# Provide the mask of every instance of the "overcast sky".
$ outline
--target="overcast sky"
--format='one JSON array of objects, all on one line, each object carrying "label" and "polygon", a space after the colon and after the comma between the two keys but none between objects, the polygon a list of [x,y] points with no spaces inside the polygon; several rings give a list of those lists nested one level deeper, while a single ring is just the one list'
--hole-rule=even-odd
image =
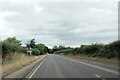
[{"label": "overcast sky", "polygon": [[76,46],[81,46],[79,45],[84,44],[97,43],[95,42],[102,43],[108,43],[118,39],[118,19],[117,21],[118,15],[118,3],[116,2],[73,2],[53,2],[49,3],[45,2],[46,3],[36,2],[32,3],[30,2],[24,3],[26,2],[17,3],[19,2],[0,2],[0,38],[3,40],[9,37],[15,36],[17,39],[22,40],[23,44],[29,40],[33,38],[35,38],[37,42],[46,44],[47,46],[51,47],[55,45],[60,45],[71,46],[75,47]]}]

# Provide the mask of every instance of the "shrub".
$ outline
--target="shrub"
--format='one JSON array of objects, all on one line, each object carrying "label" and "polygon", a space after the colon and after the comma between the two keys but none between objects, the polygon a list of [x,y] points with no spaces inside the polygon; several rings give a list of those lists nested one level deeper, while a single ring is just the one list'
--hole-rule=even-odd
[{"label": "shrub", "polygon": [[5,57],[6,54],[17,52],[20,52],[21,45],[21,41],[16,39],[15,37],[10,37],[8,38],[3,41],[2,42],[2,50],[3,52],[2,57]]},{"label": "shrub", "polygon": [[32,49],[32,54],[35,55],[40,55],[40,51],[37,49]]},{"label": "shrub", "polygon": [[48,46],[47,48],[44,44],[37,44],[36,46],[36,50],[37,48],[39,50],[41,55],[46,53],[49,52]]}]

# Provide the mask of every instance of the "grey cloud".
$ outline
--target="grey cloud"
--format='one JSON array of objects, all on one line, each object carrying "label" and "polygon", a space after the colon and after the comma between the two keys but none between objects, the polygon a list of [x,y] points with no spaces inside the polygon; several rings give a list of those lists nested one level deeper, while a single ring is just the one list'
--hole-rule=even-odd
[{"label": "grey cloud", "polygon": [[[105,43],[112,40],[116,40],[117,38],[117,3],[110,2],[108,3],[47,3],[29,4],[20,3],[16,4],[5,3],[1,5],[0,3],[0,12],[3,13],[8,11],[15,12],[19,13],[12,16],[5,16],[4,19],[7,26],[6,28],[8,27],[12,29],[17,32],[13,36],[19,37],[24,40],[22,41],[24,42],[32,38],[36,38],[38,42],[42,42],[50,46],[63,44],[61,45],[67,45],[72,46],[84,43],[92,43],[98,41],[105,42]],[[39,12],[35,12],[35,6],[43,8],[43,10]],[[16,31],[20,30],[19,31],[19,32]]]}]

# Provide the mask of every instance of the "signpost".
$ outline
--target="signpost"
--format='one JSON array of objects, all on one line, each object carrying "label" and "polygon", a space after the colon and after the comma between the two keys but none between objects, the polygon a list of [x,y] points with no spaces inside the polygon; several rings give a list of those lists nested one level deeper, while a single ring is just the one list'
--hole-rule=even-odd
[{"label": "signpost", "polygon": [[32,54],[31,47],[27,52],[31,55]]},{"label": "signpost", "polygon": [[31,56],[32,52],[31,50],[30,50],[28,51],[27,51]]}]

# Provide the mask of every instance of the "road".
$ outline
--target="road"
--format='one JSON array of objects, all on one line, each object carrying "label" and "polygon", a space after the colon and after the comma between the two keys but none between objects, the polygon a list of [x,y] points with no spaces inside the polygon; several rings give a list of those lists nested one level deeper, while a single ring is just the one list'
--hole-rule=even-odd
[{"label": "road", "polygon": [[118,78],[118,69],[117,67],[113,67],[111,66],[98,63],[90,61],[80,60],[81,59],[70,58],[62,56],[52,54],[48,54],[45,60],[40,64],[39,65],[35,70],[30,76],[30,78],[104,78],[102,79],[107,78]]}]

